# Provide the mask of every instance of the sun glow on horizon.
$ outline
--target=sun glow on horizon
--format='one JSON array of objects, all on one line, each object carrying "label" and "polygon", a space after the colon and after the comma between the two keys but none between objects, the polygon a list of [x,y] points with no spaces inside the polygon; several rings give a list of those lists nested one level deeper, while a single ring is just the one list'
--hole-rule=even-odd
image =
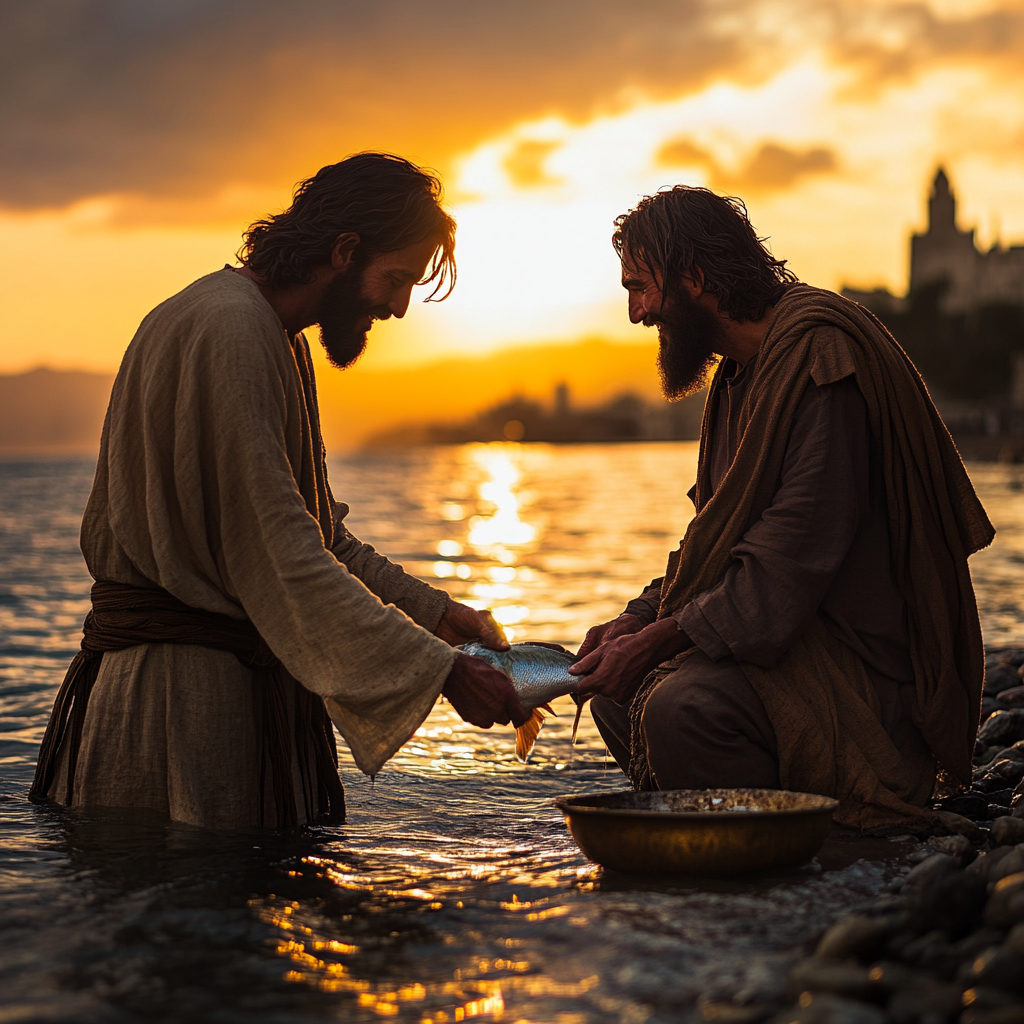
[{"label": "sun glow on horizon", "polygon": [[[1024,111],[1017,100],[1023,76],[980,62],[948,60],[879,83],[867,83],[851,63],[839,64],[820,47],[802,45],[794,62],[754,81],[724,77],[676,98],[654,99],[635,92],[614,111],[576,120],[554,115],[521,122],[466,150],[445,182],[458,223],[459,283],[446,303],[414,304],[405,319],[376,325],[361,370],[391,369],[518,344],[597,338],[648,344],[647,332],[628,323],[610,236],[614,219],[644,195],[676,182],[705,185],[746,199],[754,225],[803,280],[827,287],[885,285],[900,293],[905,288],[907,235],[922,225],[926,188],[937,163],[946,163],[961,203],[961,224],[977,224],[982,242],[1024,240]],[[211,226],[125,223],[130,197],[93,197],[65,209],[27,214],[0,211],[0,269],[5,311],[0,373],[40,366],[113,370],[142,316],[171,293],[231,260],[246,220],[264,214],[269,197],[240,187],[217,190],[206,204]],[[957,14],[986,8],[963,0],[942,0]]]}]

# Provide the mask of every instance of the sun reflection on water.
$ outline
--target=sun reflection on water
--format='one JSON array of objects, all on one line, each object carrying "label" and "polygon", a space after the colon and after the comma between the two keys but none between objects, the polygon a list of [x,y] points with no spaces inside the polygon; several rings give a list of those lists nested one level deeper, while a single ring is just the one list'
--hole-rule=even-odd
[{"label": "sun reflection on water", "polygon": [[[692,1019],[705,992],[718,1001],[784,986],[791,956],[844,911],[859,906],[893,879],[870,861],[742,891],[623,884],[585,863],[550,800],[570,792],[612,791],[626,786],[587,713],[572,746],[573,701],[559,699],[528,765],[516,761],[512,729],[477,730],[440,703],[372,784],[358,772],[344,743],[340,750],[349,816],[347,825],[279,835],[206,836],[187,829],[115,824],[105,816],[52,815],[24,800],[56,687],[78,642],[91,582],[78,549],[78,526],[95,467],[46,463],[0,466],[0,545],[8,580],[0,612],[5,641],[0,706],[6,764],[0,794],[13,853],[8,881],[18,954],[6,967],[21,994],[48,1019],[244,1020],[253,1024],[338,1020],[439,1024],[472,1019],[505,1024],[637,1024]],[[352,532],[461,600],[480,600],[488,586],[487,604],[530,611],[516,627],[524,638],[576,645],[591,624],[613,617],[660,570],[692,514],[684,495],[696,472],[695,444],[627,446],[488,445],[508,463],[493,472],[478,446],[347,457],[331,466],[337,492],[353,505]],[[971,466],[971,475],[999,531],[996,544],[971,560],[989,643],[1023,643],[1024,479],[1018,466]],[[500,482],[516,501],[514,517],[535,531],[530,543],[475,547],[469,540],[469,516],[495,519],[502,505],[480,494],[487,482]],[[437,545],[447,540],[462,546],[460,555],[442,555]],[[449,576],[431,572],[442,559]]]},{"label": "sun reflection on water", "polygon": [[480,499],[495,506],[495,510],[491,516],[475,515],[469,521],[469,543],[481,554],[486,554],[495,547],[520,547],[530,543],[537,537],[535,528],[519,518],[520,501],[514,489],[521,479],[521,472],[515,461],[516,450],[521,446],[514,444],[491,444],[476,446],[470,449],[471,458],[489,475],[489,479],[482,481],[477,488]]},{"label": "sun reflection on water", "polygon": [[[325,914],[318,905],[274,896],[249,901],[252,911],[279,934],[273,952],[287,963],[284,981],[351,999],[353,1007],[380,1017],[398,1017],[424,1024],[442,1024],[482,1017],[500,1020],[510,996],[522,1005],[524,999],[580,997],[600,983],[599,975],[590,972],[574,981],[551,978],[535,960],[519,951],[524,945],[523,928],[543,921],[567,920],[569,926],[582,927],[586,922],[565,900],[588,889],[594,866],[580,867],[569,850],[548,851],[540,859],[527,843],[478,839],[453,845],[441,836],[418,836],[408,844],[379,841],[362,848],[358,866],[326,854],[304,856],[289,877],[308,875],[327,880],[360,901],[355,914]],[[451,912],[462,909],[472,886],[519,885],[534,892],[528,899],[502,897],[502,890],[478,890],[475,903],[497,914],[506,925],[490,940],[459,927]],[[452,952],[447,977],[417,977],[417,965],[400,954],[409,936],[427,937]],[[372,929],[364,941],[352,941],[345,931],[365,925],[384,912],[392,916],[399,907],[407,916],[401,932]],[[385,953],[393,967],[405,963],[406,977],[383,977],[368,965]],[[434,849],[423,850],[422,840],[433,839]],[[430,877],[429,890],[417,883]]]},{"label": "sun reflection on water", "polygon": [[[452,523],[465,523],[465,541],[447,537],[436,544],[436,551],[443,559],[432,564],[434,578],[467,580],[483,577],[489,582],[473,583],[464,602],[476,608],[490,608],[510,639],[514,639],[516,631],[508,627],[528,622],[530,608],[516,601],[522,597],[522,589],[511,585],[520,576],[525,582],[532,576],[528,567],[517,565],[521,556],[534,547],[540,532],[536,524],[526,521],[521,514],[525,495],[518,490],[523,474],[521,463],[524,449],[514,442],[465,446],[462,462],[464,482],[475,494],[475,513],[466,518],[466,502],[443,501],[439,510],[441,520]],[[473,561],[453,562],[456,558],[465,557],[468,552]]]}]

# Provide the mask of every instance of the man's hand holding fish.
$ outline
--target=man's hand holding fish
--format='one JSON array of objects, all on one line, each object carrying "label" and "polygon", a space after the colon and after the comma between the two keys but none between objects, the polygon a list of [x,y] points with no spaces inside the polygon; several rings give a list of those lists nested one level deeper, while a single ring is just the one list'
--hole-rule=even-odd
[{"label": "man's hand holding fish", "polygon": [[617,637],[638,632],[643,629],[647,623],[638,616],[626,611],[610,621],[591,627],[577,653],[577,658],[582,659],[603,644]]},{"label": "man's hand holding fish", "polygon": [[[621,705],[627,704],[635,693],[640,683],[651,670],[692,645],[692,641],[679,627],[674,618],[665,618],[635,631],[614,633],[611,629],[606,630],[611,636],[568,668],[569,674],[582,676],[577,693],[580,698],[588,698],[599,694]],[[592,633],[605,627],[594,627],[588,634],[588,641]],[[617,619],[604,626],[613,626]],[[634,616],[619,616],[630,619]]]},{"label": "man's hand holding fish", "polygon": [[488,728],[495,724],[506,725],[510,722],[518,729],[531,718],[531,711],[524,708],[510,678],[504,673],[479,658],[459,652],[441,692],[462,719],[477,727]]},{"label": "man's hand holding fish", "polygon": [[478,639],[484,646],[496,650],[507,650],[510,646],[501,627],[496,621],[489,610],[477,610],[459,602],[449,599],[446,609],[433,635],[453,646],[458,646]]}]

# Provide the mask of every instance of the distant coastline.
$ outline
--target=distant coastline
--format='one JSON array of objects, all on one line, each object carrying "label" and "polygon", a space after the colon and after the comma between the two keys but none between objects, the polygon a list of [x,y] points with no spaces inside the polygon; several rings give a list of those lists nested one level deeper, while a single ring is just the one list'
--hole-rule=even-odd
[{"label": "distant coastline", "polygon": [[0,452],[6,456],[29,455],[33,456],[95,454],[113,381],[113,374],[53,370],[44,367],[17,374],[0,376]]},{"label": "distant coastline", "polygon": [[[659,398],[653,349],[594,341],[561,346],[527,347],[403,370],[361,372],[358,368],[342,373],[320,368],[318,378],[325,443],[329,452],[506,440],[568,443],[686,440],[699,438],[704,393],[674,404]],[[96,455],[114,374],[38,369],[0,377],[0,454],[4,459]],[[972,400],[954,399],[934,394],[940,412],[966,460],[1024,462],[1024,421],[1007,395]],[[577,378],[587,385],[578,399]]]},{"label": "distant coastline", "polygon": [[503,441],[560,443],[594,443],[698,439],[706,393],[701,392],[674,404],[663,400],[648,401],[633,392],[624,392],[601,404],[577,407],[572,404],[568,382],[560,382],[555,389],[551,406],[522,396],[514,396],[459,422],[405,423],[372,435],[364,446],[369,449],[404,447],[421,445]]}]

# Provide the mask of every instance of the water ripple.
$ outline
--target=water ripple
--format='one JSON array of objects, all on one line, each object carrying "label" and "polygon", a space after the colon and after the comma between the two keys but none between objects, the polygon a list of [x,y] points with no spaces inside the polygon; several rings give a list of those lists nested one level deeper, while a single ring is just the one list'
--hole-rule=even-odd
[{"label": "water ripple", "polygon": [[[815,866],[785,875],[735,883],[633,881],[601,872],[582,858],[550,801],[559,794],[624,788],[587,714],[576,747],[570,744],[573,704],[557,701],[528,766],[516,762],[511,730],[476,731],[441,703],[373,784],[342,754],[350,823],[291,834],[214,834],[160,822],[72,814],[31,806],[24,799],[54,692],[78,643],[90,585],[77,545],[79,517],[91,484],[92,464],[83,460],[0,462],[0,828],[0,897],[3,901],[0,1013],[5,1021],[120,1022],[187,1019],[264,1024],[320,1020],[448,1022],[473,1018],[547,1022],[663,1022],[689,1019],[697,997],[759,999],[774,995],[800,945],[842,912],[876,894],[897,871],[885,843],[868,860],[830,845]],[[488,445],[351,456],[332,463],[333,490],[354,507],[349,523],[356,534],[458,598],[492,607],[517,637],[578,644],[588,626],[616,614],[661,567],[693,513],[684,493],[694,478],[696,446],[686,443],[621,446]],[[1024,563],[1024,507],[1020,467],[971,466],[972,476],[1000,532],[995,546],[971,560],[989,645],[1024,641],[1019,565]]]}]

